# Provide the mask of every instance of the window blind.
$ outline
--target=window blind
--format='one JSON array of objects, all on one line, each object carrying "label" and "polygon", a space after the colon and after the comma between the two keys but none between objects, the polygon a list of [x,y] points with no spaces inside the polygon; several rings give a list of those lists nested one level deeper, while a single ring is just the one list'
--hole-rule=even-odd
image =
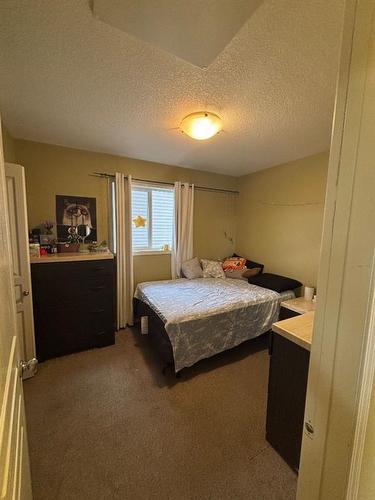
[{"label": "window blind", "polygon": [[173,239],[174,219],[174,192],[173,188],[163,188],[151,186],[134,186],[132,192],[132,220],[139,216],[147,220],[145,227],[135,227],[134,221],[132,226],[133,242],[133,251],[150,250],[162,250],[165,245],[172,246]]}]

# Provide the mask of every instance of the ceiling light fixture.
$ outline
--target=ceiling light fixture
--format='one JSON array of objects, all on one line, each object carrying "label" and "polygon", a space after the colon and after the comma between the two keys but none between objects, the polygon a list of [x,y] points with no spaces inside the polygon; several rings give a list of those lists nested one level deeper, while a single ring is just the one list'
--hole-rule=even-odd
[{"label": "ceiling light fixture", "polygon": [[187,115],[182,121],[180,127],[181,131],[189,136],[194,139],[199,140],[205,140],[210,138],[219,133],[222,129],[222,125],[220,117],[213,113],[205,111],[200,111]]}]

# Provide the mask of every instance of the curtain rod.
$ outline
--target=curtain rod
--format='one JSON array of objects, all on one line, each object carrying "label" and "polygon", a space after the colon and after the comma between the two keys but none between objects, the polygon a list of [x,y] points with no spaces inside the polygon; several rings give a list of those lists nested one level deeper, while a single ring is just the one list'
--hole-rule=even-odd
[{"label": "curtain rod", "polygon": [[[239,194],[239,191],[226,189],[208,187],[197,185],[195,185],[195,189],[206,191],[218,192],[235,194]],[[155,181],[133,177],[132,179],[135,181],[144,182],[163,185],[173,186],[174,184],[173,182],[159,181]],[[92,174],[88,174],[91,176],[99,177],[104,178],[115,178],[115,175],[113,174],[104,173],[100,172],[95,172]]]}]

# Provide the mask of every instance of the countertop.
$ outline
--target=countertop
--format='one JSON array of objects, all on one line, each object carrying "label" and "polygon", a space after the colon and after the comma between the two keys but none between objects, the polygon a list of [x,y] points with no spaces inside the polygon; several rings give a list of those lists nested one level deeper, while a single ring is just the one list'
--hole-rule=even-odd
[{"label": "countertop", "polygon": [[68,252],[65,253],[49,254],[45,256],[37,257],[30,257],[30,264],[39,263],[37,264],[44,263],[68,262],[83,261],[88,261],[99,260],[112,259],[114,258],[113,254],[109,252],[98,253],[90,252],[92,253]]},{"label": "countertop", "polygon": [[316,302],[314,302],[311,300],[307,300],[303,297],[298,297],[298,298],[286,300],[281,302],[281,307],[283,307],[298,313],[302,314],[306,313],[310,311],[314,311],[316,306]]},{"label": "countertop", "polygon": [[301,347],[310,351],[312,338],[314,317],[315,311],[311,311],[304,314],[274,323],[272,326],[272,331],[295,343]]}]

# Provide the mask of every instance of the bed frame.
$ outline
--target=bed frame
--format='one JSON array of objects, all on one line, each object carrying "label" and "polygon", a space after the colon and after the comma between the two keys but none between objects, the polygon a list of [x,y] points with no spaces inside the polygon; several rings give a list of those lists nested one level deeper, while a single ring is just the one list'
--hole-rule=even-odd
[{"label": "bed frame", "polygon": [[134,313],[135,325],[139,332],[141,331],[140,322],[142,316],[148,316],[148,338],[164,364],[163,373],[165,373],[168,368],[174,369],[174,361],[172,345],[171,344],[163,322],[153,309],[152,309],[144,302],[134,298],[133,304],[134,308]]},{"label": "bed frame", "polygon": [[[175,374],[177,378],[181,377],[180,372],[175,372],[173,352],[172,346],[165,328],[164,323],[153,309],[141,300],[134,298],[133,301],[135,326],[141,335],[141,316],[148,316],[148,332],[147,336],[154,349],[163,363],[162,373],[166,374],[167,370],[172,370]],[[262,334],[266,337],[269,333],[269,331]],[[250,342],[254,339],[249,339],[248,342]]]}]

